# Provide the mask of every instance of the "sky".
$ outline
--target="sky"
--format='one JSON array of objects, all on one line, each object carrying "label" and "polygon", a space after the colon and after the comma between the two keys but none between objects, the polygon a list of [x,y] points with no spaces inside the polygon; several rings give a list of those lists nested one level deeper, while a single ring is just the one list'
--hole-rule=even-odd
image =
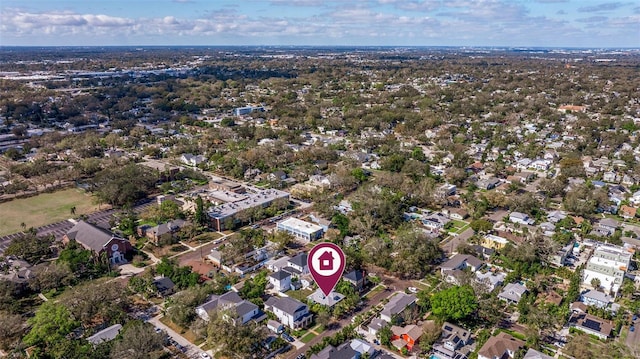
[{"label": "sky", "polygon": [[586,47],[591,48],[640,47],[640,0],[618,1],[584,0],[127,0],[0,0],[0,46],[74,46],[221,45],[434,46]]}]

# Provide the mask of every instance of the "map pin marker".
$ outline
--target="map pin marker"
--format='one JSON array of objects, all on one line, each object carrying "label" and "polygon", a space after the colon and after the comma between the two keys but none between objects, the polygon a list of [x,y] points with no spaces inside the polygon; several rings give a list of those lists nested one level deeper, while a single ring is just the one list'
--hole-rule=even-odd
[{"label": "map pin marker", "polygon": [[344,271],[346,262],[344,253],[340,247],[330,242],[323,242],[314,246],[309,253],[308,258],[308,268],[314,280],[325,295],[328,296],[340,279]]}]

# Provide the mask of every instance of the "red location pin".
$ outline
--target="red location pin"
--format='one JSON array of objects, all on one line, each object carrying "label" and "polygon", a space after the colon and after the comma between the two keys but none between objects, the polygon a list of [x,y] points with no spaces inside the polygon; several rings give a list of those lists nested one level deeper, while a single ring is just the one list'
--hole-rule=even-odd
[{"label": "red location pin", "polygon": [[340,279],[344,271],[346,262],[344,253],[340,247],[330,242],[323,242],[314,246],[309,253],[308,258],[308,267],[313,278],[325,295],[328,296]]}]

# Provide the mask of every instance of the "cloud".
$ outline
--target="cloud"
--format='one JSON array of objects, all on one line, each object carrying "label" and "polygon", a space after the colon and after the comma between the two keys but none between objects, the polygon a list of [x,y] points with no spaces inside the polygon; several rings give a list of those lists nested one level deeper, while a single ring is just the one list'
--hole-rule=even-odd
[{"label": "cloud", "polygon": [[591,16],[593,17],[583,18],[577,19],[576,21],[588,23],[603,22],[608,20],[608,17],[604,16]]},{"label": "cloud", "polygon": [[567,15],[567,12],[564,10],[559,10],[555,13],[558,15]]},{"label": "cloud", "polygon": [[593,12],[612,11],[625,6],[629,5],[631,3],[614,2],[610,2],[608,3],[603,3],[598,5],[583,7],[578,8],[577,11],[582,12]]},{"label": "cloud", "polygon": [[321,6],[325,5],[326,1],[320,0],[270,0],[270,4],[274,5],[283,6],[307,6],[314,7]]},{"label": "cloud", "polygon": [[568,0],[535,0],[535,2],[542,3],[565,3],[570,1]]}]

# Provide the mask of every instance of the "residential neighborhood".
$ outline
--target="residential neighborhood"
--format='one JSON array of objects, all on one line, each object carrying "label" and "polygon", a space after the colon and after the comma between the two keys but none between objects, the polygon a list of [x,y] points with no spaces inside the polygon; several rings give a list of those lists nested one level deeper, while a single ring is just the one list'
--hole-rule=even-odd
[{"label": "residential neighborhood", "polygon": [[[122,357],[142,351],[139,342],[150,343],[140,358],[415,358],[448,359],[543,358],[640,358],[636,325],[640,314],[640,110],[637,51],[553,50],[546,51],[422,49],[193,49],[176,52],[162,48],[135,52],[116,49],[54,51],[45,58],[28,60],[33,54],[17,51],[0,64],[0,78],[7,89],[0,96],[0,313],[0,358]],[[314,245],[327,242],[340,246],[345,255],[345,269],[328,295],[318,286],[308,265]],[[331,268],[335,257],[319,257]]]}]

